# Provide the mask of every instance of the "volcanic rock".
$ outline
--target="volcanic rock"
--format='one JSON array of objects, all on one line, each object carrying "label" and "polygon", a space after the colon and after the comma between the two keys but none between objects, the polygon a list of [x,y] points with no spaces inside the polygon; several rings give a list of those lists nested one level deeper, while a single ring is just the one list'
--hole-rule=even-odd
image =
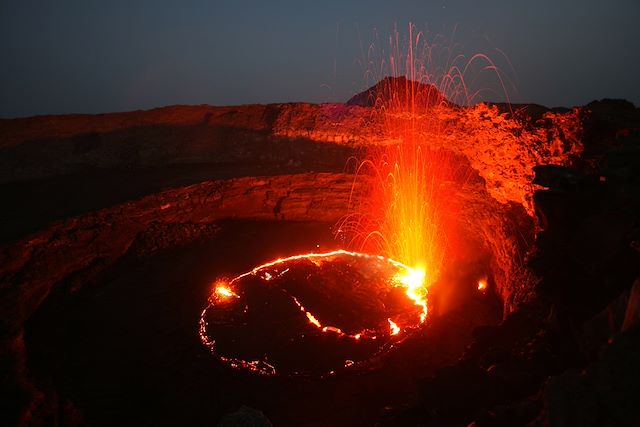
[{"label": "volcanic rock", "polygon": [[[111,204],[141,197],[168,186],[192,184],[205,179],[224,179],[232,177],[294,173],[309,171],[340,172],[359,147],[396,144],[403,138],[402,133],[412,118],[403,113],[383,112],[355,105],[335,104],[274,104],[231,107],[189,106],[166,107],[147,111],[93,115],[46,116],[0,121],[0,178],[0,195],[11,206],[20,204],[20,213],[10,211],[3,214],[13,228],[24,227],[15,217],[45,209],[60,214],[56,219],[108,206],[100,203],[88,188],[110,194],[129,193],[128,198],[110,200]],[[434,149],[444,149],[465,156],[484,180],[491,195],[501,203],[514,202],[522,205],[533,217],[533,167],[542,164],[568,165],[582,150],[582,124],[589,110],[576,109],[565,112],[547,110],[539,120],[532,121],[524,110],[501,111],[497,106],[482,104],[466,108],[450,108],[441,103],[417,118],[424,143]],[[79,180],[87,180],[87,189],[62,203],[48,196],[58,186],[66,186]],[[66,206],[78,204],[78,198],[91,202],[87,207],[71,210]],[[28,233],[44,225],[44,220],[34,219]]]}]

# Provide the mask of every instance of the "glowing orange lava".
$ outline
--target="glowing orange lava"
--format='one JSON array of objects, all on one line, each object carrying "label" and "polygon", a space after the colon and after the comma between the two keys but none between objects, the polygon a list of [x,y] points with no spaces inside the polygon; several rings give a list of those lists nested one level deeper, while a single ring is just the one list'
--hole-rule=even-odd
[{"label": "glowing orange lava", "polygon": [[238,298],[238,295],[233,292],[225,282],[221,281],[216,281],[214,288],[214,292],[213,294],[217,300],[222,301],[228,300],[232,298]]},{"label": "glowing orange lava", "polygon": [[[380,342],[375,348],[382,348],[387,345],[389,339],[397,337],[417,328],[427,319],[427,293],[424,283],[424,271],[414,269],[397,261],[381,256],[341,250],[335,250],[330,252],[301,254],[269,261],[228,281],[217,280],[213,285],[208,307],[203,310],[200,321],[200,333],[201,341],[214,352],[216,341],[214,332],[208,331],[208,319],[212,319],[224,328],[232,319],[252,313],[252,309],[245,300],[247,293],[252,292],[245,281],[250,278],[256,278],[267,287],[275,287],[285,294],[304,317],[308,325],[321,334],[328,334],[339,340],[345,339],[360,343],[367,342],[373,343]],[[342,259],[347,273],[338,273],[337,282],[342,287],[342,274],[348,274],[349,268],[365,268],[364,273],[358,273],[358,284],[346,282],[344,286],[362,286],[363,291],[372,279],[378,283],[372,292],[378,292],[377,297],[372,294],[372,298],[380,298],[380,295],[391,295],[393,289],[398,288],[405,299],[402,306],[396,296],[386,301],[394,306],[389,313],[392,317],[383,317],[386,331],[382,324],[372,319],[363,319],[362,325],[370,325],[354,330],[354,324],[350,323],[344,325],[332,324],[328,318],[341,319],[344,313],[338,308],[325,307],[321,313],[309,310],[294,293],[298,286],[306,287],[304,283],[286,288],[279,288],[278,282],[284,280],[291,269],[299,269],[302,262],[306,262],[308,267],[322,269],[325,264],[335,263],[337,259]],[[247,359],[218,354],[219,359],[230,366],[270,375],[275,373],[275,367],[264,359]],[[349,312],[353,311],[346,302],[341,306]],[[328,271],[340,271],[334,265]],[[345,366],[351,366],[348,361],[352,359],[344,359]],[[389,307],[385,302],[379,307]],[[308,300],[314,305],[318,301]],[[229,315],[234,311],[241,314]],[[308,331],[299,337],[312,333]],[[345,293],[353,292],[346,288]]]}]

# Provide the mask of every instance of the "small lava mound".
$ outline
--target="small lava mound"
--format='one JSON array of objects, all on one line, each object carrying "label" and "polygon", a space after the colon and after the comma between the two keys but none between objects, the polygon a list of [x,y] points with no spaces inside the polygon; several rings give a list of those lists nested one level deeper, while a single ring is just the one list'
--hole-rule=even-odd
[{"label": "small lava mound", "polygon": [[407,106],[410,101],[408,94],[414,93],[413,105],[419,105],[421,109],[434,107],[439,105],[454,106],[434,85],[408,80],[405,76],[397,77],[392,77],[388,76],[366,90],[355,95],[346,102],[346,105],[366,107],[376,107],[383,106],[386,108]]}]

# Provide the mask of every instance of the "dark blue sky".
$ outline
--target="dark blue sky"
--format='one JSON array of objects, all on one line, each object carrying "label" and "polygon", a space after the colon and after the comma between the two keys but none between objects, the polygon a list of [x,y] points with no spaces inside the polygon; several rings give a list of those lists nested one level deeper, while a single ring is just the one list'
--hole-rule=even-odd
[{"label": "dark blue sky", "polygon": [[[219,105],[300,101],[317,102],[343,101],[366,86],[360,48],[374,43],[379,54],[396,22],[402,37],[406,37],[408,21],[432,37],[438,33],[454,39],[455,51],[468,57],[477,51],[493,57],[505,75],[513,80],[517,90],[509,89],[512,102],[534,102],[552,106],[582,105],[594,99],[606,97],[626,98],[640,105],[640,0],[438,1],[357,1],[335,0],[313,1],[225,0],[203,1],[54,1],[4,0],[0,1],[0,118],[41,114],[83,112],[92,113],[143,109],[172,104],[206,104]],[[501,93],[488,91],[484,96],[488,100],[497,100]],[[508,55],[512,69],[497,49]]]}]

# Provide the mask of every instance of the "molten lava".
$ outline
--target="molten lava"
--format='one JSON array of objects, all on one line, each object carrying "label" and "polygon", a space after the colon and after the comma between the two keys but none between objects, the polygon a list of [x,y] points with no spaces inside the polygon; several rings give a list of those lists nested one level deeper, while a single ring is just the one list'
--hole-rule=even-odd
[{"label": "molten lava", "polygon": [[388,319],[389,324],[391,329],[391,335],[397,335],[399,334],[401,330],[399,326],[394,322],[390,319]]},{"label": "molten lava", "polygon": [[229,287],[229,286],[222,281],[219,281],[215,283],[214,294],[215,298],[219,301],[224,301],[228,300],[233,297],[237,298],[238,297]]},{"label": "molten lava", "polygon": [[[203,343],[227,365],[269,375],[278,372],[292,374],[324,374],[340,368],[361,365],[375,355],[387,350],[400,337],[416,329],[425,321],[427,314],[427,294],[424,285],[424,272],[415,270],[394,260],[375,255],[338,250],[327,253],[313,253],[281,258],[261,265],[226,282],[216,281],[207,307],[202,313],[200,323],[200,336]],[[308,358],[301,357],[308,352]]]}]

